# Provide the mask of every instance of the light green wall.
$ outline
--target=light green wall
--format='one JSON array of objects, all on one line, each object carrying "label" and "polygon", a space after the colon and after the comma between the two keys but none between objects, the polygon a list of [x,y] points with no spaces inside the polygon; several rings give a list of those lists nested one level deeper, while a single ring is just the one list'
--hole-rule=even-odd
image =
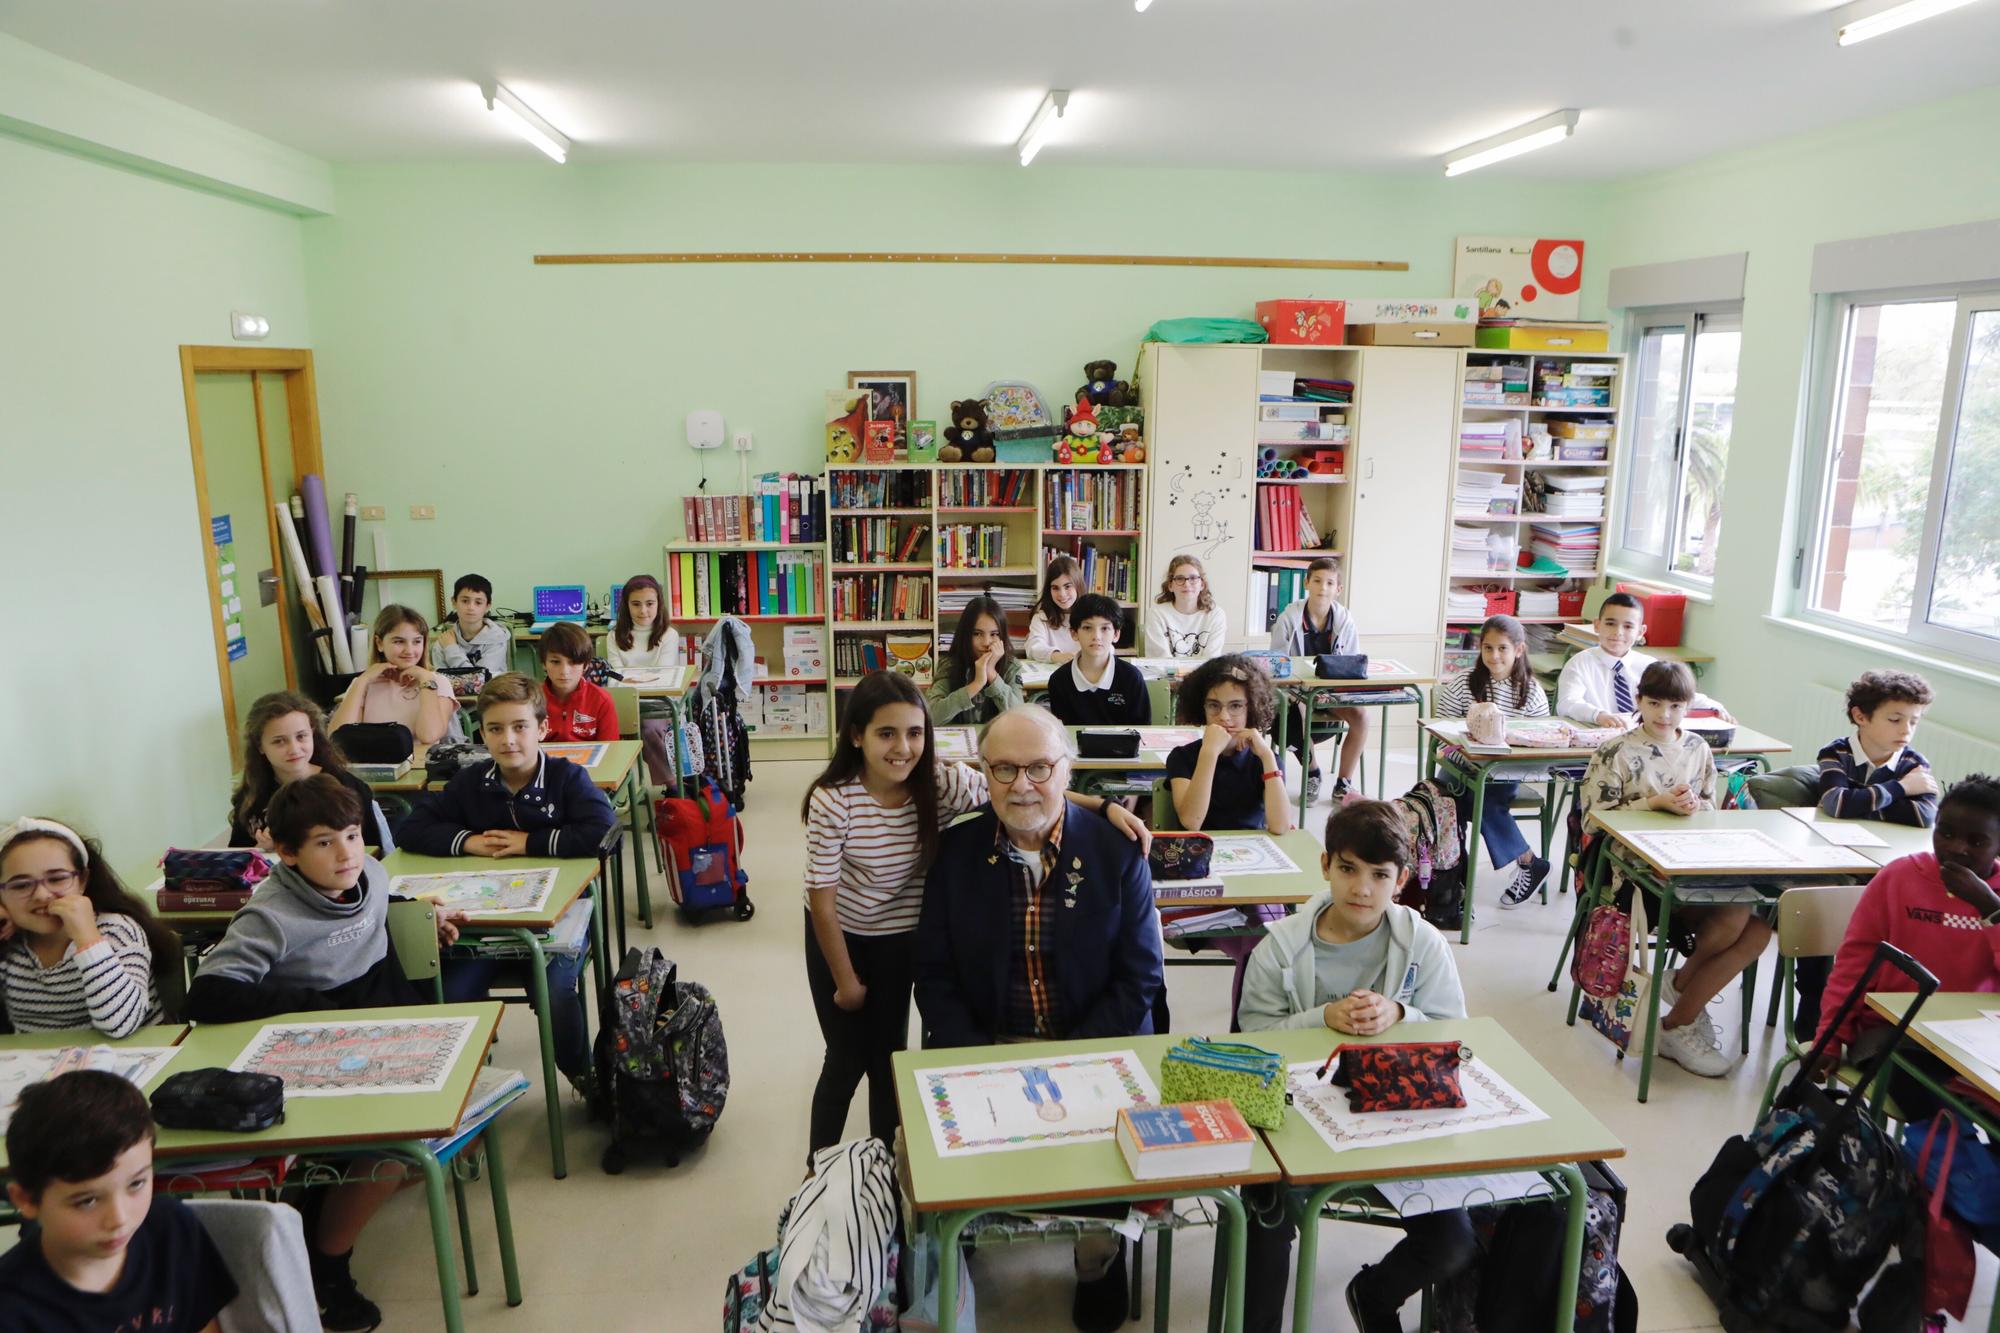
[{"label": "light green wall", "polygon": [[[701,475],[682,427],[688,410],[712,406],[757,438],[752,470],[821,467],[821,396],[851,369],[915,370],[921,417],[943,418],[952,399],[977,396],[991,378],[1028,378],[1059,406],[1081,381],[1084,361],[1109,356],[1129,376],[1142,332],[1161,316],[1248,315],[1257,298],[1298,295],[1446,295],[1454,236],[1471,231],[1599,236],[1601,189],[1529,187],[1500,180],[1136,170],[598,166],[528,162],[508,167],[340,169],[337,214],[304,223],[329,467],[367,503],[385,504],[394,565],[487,573],[504,604],[523,606],[533,583],[581,580],[598,589],[635,571],[659,572],[661,543],[681,535],[678,499]],[[1408,274],[1127,267],[829,265],[533,267],[536,252],[784,250],[1048,251],[1396,259],[1410,262]],[[734,490],[738,462],[729,452],[708,456],[710,489]],[[436,504],[436,521],[408,520],[411,504]],[[1585,300],[1601,309],[1601,278]]]},{"label": "light green wall", "polygon": [[[1870,666],[1890,665],[1881,654],[1767,621],[1781,590],[1787,595],[1795,538],[1784,521],[1795,490],[1802,393],[1813,313],[1809,279],[1813,247],[1818,243],[2000,217],[2000,170],[1993,153],[2000,136],[2000,86],[1980,92],[1614,187],[1607,192],[1611,213],[1605,267],[1748,251],[1741,365],[1714,604],[1691,608],[1689,640],[1722,653],[1707,686],[1743,717],[1782,716],[1786,699],[1804,679],[1838,689]],[[1931,672],[1941,697],[1930,718],[1980,737],[1999,738],[2000,689],[1959,676]]]},{"label": "light green wall", "polygon": [[0,135],[0,253],[8,256],[0,334],[0,554],[8,646],[0,661],[0,822],[28,810],[70,819],[104,836],[114,865],[134,869],[154,860],[168,843],[204,839],[222,829],[229,777],[177,352],[181,343],[226,343],[231,308],[253,309],[271,318],[274,345],[309,345],[298,221],[289,217]]}]

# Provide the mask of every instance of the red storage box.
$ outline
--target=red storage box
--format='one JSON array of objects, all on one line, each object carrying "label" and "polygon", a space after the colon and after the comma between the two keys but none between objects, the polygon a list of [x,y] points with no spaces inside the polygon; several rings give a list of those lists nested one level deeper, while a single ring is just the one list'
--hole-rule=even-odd
[{"label": "red storage box", "polygon": [[1256,302],[1256,317],[1272,344],[1338,345],[1345,342],[1345,300],[1283,299]]},{"label": "red storage box", "polygon": [[1486,616],[1503,615],[1517,615],[1518,593],[1515,589],[1499,591],[1489,591],[1485,593],[1485,612]]},{"label": "red storage box", "polygon": [[1645,624],[1643,641],[1646,645],[1662,647],[1679,646],[1682,642],[1686,602],[1686,594],[1645,589],[1620,583],[1616,590],[1636,596],[1642,604]]},{"label": "red storage box", "polygon": [[1558,591],[1558,614],[1564,617],[1580,616],[1583,612],[1586,590],[1579,588]]}]

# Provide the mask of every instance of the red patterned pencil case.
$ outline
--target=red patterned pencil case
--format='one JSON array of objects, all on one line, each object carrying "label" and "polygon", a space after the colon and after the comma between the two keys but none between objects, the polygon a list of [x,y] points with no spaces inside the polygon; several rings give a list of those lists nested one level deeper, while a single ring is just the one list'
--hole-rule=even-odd
[{"label": "red patterned pencil case", "polygon": [[1465,1108],[1466,1104],[1460,1081],[1460,1063],[1472,1053],[1455,1040],[1369,1044],[1346,1044],[1335,1049],[1327,1063],[1334,1065],[1330,1082],[1348,1089],[1350,1107],[1356,1112],[1403,1111]]}]

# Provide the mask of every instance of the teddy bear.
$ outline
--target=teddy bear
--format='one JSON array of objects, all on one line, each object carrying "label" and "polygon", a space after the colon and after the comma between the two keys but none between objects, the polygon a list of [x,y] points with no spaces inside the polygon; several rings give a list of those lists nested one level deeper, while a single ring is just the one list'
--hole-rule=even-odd
[{"label": "teddy bear", "polygon": [[1085,364],[1084,372],[1088,382],[1077,390],[1077,400],[1079,404],[1086,402],[1098,406],[1127,407],[1136,405],[1137,399],[1129,382],[1116,379],[1116,363],[1109,360],[1093,360]]},{"label": "teddy bear", "polygon": [[986,405],[982,399],[960,400],[952,403],[950,423],[943,432],[938,454],[939,462],[992,462],[995,457],[992,436],[987,427]]}]

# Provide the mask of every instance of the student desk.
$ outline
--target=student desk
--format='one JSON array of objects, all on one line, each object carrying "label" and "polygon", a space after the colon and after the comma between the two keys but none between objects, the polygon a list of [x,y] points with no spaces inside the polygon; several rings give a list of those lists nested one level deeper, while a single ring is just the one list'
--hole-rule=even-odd
[{"label": "student desk", "polygon": [[1288,1063],[1323,1060],[1338,1044],[1458,1039],[1549,1117],[1536,1122],[1379,1147],[1334,1151],[1298,1110],[1288,1107],[1282,1128],[1262,1133],[1282,1168],[1292,1214],[1299,1227],[1293,1333],[1312,1329],[1318,1222],[1327,1204],[1357,1196],[1373,1197],[1378,1211],[1384,1205],[1371,1189],[1377,1183],[1535,1169],[1561,1189],[1566,1200],[1566,1230],[1554,1317],[1555,1330],[1566,1333],[1573,1327],[1588,1197],[1578,1163],[1624,1156],[1624,1146],[1491,1017],[1401,1024],[1373,1037],[1356,1037],[1327,1030],[1267,1030],[1245,1033],[1240,1039],[1280,1053]]},{"label": "student desk", "polygon": [[[155,1156],[165,1161],[301,1154],[350,1157],[391,1156],[412,1163],[422,1172],[446,1328],[453,1333],[462,1329],[462,1315],[445,1188],[444,1167],[424,1140],[452,1135],[499,1024],[502,1006],[497,1000],[443,1006],[317,1011],[228,1024],[203,1024],[189,1033],[167,1071],[230,1065],[265,1026],[290,1022],[356,1022],[417,1016],[471,1016],[479,1021],[439,1092],[287,1098],[285,1120],[257,1133],[160,1130]],[[482,1144],[499,1237],[508,1304],[517,1306],[522,1300],[512,1241],[511,1220],[500,1153]]]},{"label": "student desk", "polygon": [[[1273,839],[1298,867],[1296,872],[1284,874],[1252,874],[1224,875],[1220,893],[1211,888],[1177,896],[1173,881],[1155,881],[1156,904],[1164,908],[1200,907],[1219,908],[1279,904],[1292,907],[1305,903],[1327,886],[1320,868],[1321,846],[1314,834],[1302,829],[1294,829]],[[1234,837],[1271,836],[1260,830],[1213,831],[1209,834],[1219,842]]]},{"label": "student desk", "polygon": [[[1825,825],[1863,829],[1881,839],[1882,846],[1859,846],[1852,848],[1878,866],[1883,866],[1896,859],[1913,854],[1933,851],[1933,830],[1929,828],[1858,819],[1839,820],[1813,808],[1810,820],[1801,821],[1816,829]],[[1796,818],[1809,812],[1793,807],[1791,817]],[[1995,1000],[1996,1007],[2000,1007],[2000,999]]]},{"label": "student desk", "polygon": [[[642,826],[642,814],[649,810],[639,764],[643,744],[636,739],[601,742],[544,742],[544,746],[569,744],[606,745],[605,757],[586,770],[595,786],[616,800],[622,793],[628,804],[628,828],[631,835],[641,924],[649,930],[652,926],[649,885],[645,865],[645,833]],[[422,763],[429,746],[417,746],[411,769],[402,778],[371,784],[372,790],[401,793],[423,793],[429,777]],[[621,949],[624,941],[624,859],[622,849],[615,856],[612,888]]]},{"label": "student desk", "polygon": [[[111,1038],[93,1029],[67,1029],[27,1033],[0,1034],[0,1052],[100,1046],[119,1047],[178,1047],[192,1029],[186,1024],[170,1023],[142,1027],[124,1038]],[[0,1196],[0,1225],[11,1225],[17,1220],[5,1198]],[[162,1068],[143,1088],[148,1092],[179,1064],[175,1060]],[[0,1135],[0,1176],[9,1173],[9,1161],[3,1135]]]},{"label": "student desk", "polygon": [[[1864,881],[1873,876],[1878,866],[1855,849],[1836,846],[1819,837],[1809,825],[1778,810],[1703,811],[1687,817],[1656,811],[1622,810],[1595,813],[1591,820],[1608,835],[1603,856],[1598,859],[1589,889],[1579,898],[1576,921],[1580,923],[1591,908],[1611,900],[1612,867],[1658,900],[1652,976],[1663,976],[1671,946],[1671,916],[1675,905],[1746,905],[1767,908],[1781,889],[1798,882],[1833,883]],[[1784,866],[1677,861],[1661,856],[1634,840],[1639,834],[1756,832],[1766,835],[1794,858]],[[1649,985],[1638,1099],[1647,1101],[1658,1030],[1659,988]],[[1567,1021],[1574,1026],[1582,993],[1573,981]],[[1746,990],[1746,1034],[1750,1005]]]},{"label": "student desk", "polygon": [[[1480,753],[1464,748],[1468,743],[1464,718],[1435,718],[1419,719],[1425,738],[1423,773],[1427,779],[1442,770],[1471,792],[1470,833],[1465,842],[1466,880],[1460,943],[1470,943],[1476,873],[1484,851],[1480,836],[1487,786],[1490,781],[1541,781],[1549,784],[1540,812],[1541,854],[1546,860],[1553,841],[1555,824],[1565,802],[1577,800],[1575,788],[1595,748],[1536,748],[1510,746],[1505,755]],[[1738,724],[1731,744],[1716,749],[1717,756],[1752,760],[1752,767],[1764,767],[1771,755],[1790,753],[1790,744]],[[1558,784],[1551,768],[1575,769]]]},{"label": "student desk", "polygon": [[[1357,696],[1352,703],[1330,703],[1328,707],[1378,707],[1378,782],[1383,788],[1379,797],[1387,800],[1391,794],[1386,790],[1388,710],[1396,706],[1410,706],[1421,710],[1424,704],[1423,690],[1436,684],[1435,676],[1415,672],[1397,660],[1381,658],[1370,659],[1368,680],[1320,679],[1316,674],[1316,658],[1294,657],[1290,659],[1292,675],[1272,682],[1279,696],[1274,735],[1274,751],[1281,761],[1286,751],[1291,702],[1300,702],[1309,710],[1304,724],[1310,729],[1312,701],[1299,698],[1326,691]],[[1300,774],[1299,821],[1304,824],[1307,808],[1307,773]]]},{"label": "student desk", "polygon": [[[559,869],[555,885],[541,910],[483,916],[460,924],[461,935],[493,936],[513,940],[517,950],[498,951],[483,948],[464,956],[484,958],[518,958],[526,962],[527,986],[537,1021],[553,1173],[558,1180],[567,1174],[560,1078],[556,1068],[542,938],[597,877],[601,865],[593,859],[430,857],[397,851],[383,862],[392,882],[396,876],[464,872],[489,868],[499,872],[551,864]],[[595,956],[594,970],[599,989],[609,984],[610,970],[606,953],[608,932],[602,895],[593,914],[589,940]]]},{"label": "student desk", "polygon": [[[1662,660],[1678,661],[1686,664],[1697,677],[1701,675],[1704,668],[1715,660],[1713,655],[1683,646],[1657,646],[1641,644],[1640,650],[1649,656]],[[1594,623],[1565,625],[1557,636],[1557,641],[1574,650],[1585,650],[1599,646],[1599,636]]]},{"label": "student desk", "polygon": [[1279,1180],[1279,1167],[1263,1142],[1254,1143],[1252,1164],[1246,1172],[1160,1181],[1135,1181],[1113,1136],[1083,1142],[973,1155],[947,1161],[939,1155],[922,1102],[921,1070],[963,1065],[989,1058],[1014,1060],[1075,1052],[1130,1049],[1140,1055],[1157,1087],[1160,1057],[1181,1039],[1169,1034],[896,1052],[893,1061],[907,1157],[906,1192],[917,1213],[926,1215],[940,1248],[939,1333],[954,1333],[962,1258],[959,1235],[980,1214],[995,1211],[1059,1212],[1064,1204],[1109,1203],[1203,1196],[1215,1199],[1223,1215],[1217,1240],[1219,1257],[1226,1244],[1227,1279],[1224,1294],[1224,1325],[1229,1333],[1241,1333],[1246,1223],[1238,1187]]}]

